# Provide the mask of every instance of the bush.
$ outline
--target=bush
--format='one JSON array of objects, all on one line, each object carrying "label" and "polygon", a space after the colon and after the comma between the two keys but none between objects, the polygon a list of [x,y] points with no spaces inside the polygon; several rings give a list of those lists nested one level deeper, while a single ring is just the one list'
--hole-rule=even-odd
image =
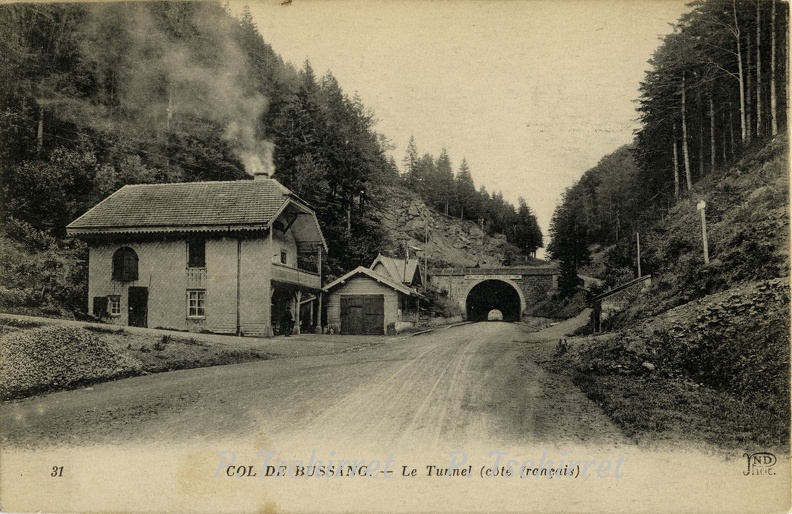
[{"label": "bush", "polygon": [[529,306],[523,314],[534,317],[540,317],[556,319],[567,319],[577,316],[583,309],[587,307],[587,294],[585,290],[580,290],[571,297],[566,297],[558,293],[553,294],[546,299],[535,303]]},{"label": "bush", "polygon": [[48,391],[72,388],[85,384],[133,375],[141,371],[141,362],[117,352],[85,330],[72,327],[50,326],[11,333],[0,339],[0,398],[10,399]]},{"label": "bush", "polygon": [[0,234],[0,262],[4,262],[0,269],[0,309],[5,311],[39,315],[48,312],[61,315],[63,310],[72,312],[85,310],[87,291],[87,249],[84,243],[74,240],[60,241],[22,221],[11,219],[6,222],[4,234]]},{"label": "bush", "polygon": [[646,374],[645,361],[656,366],[655,376],[690,381],[729,395],[738,400],[761,410],[776,420],[784,420],[788,428],[790,389],[790,364],[789,287],[787,279],[775,279],[737,288],[707,297],[706,301],[692,302],[669,311],[645,325],[617,334],[606,340],[593,340],[578,354],[577,371],[585,375]]},{"label": "bush", "polygon": [[463,311],[458,304],[449,298],[447,291],[430,287],[423,293],[428,301],[421,301],[421,310],[430,317],[438,317],[449,318],[462,315]]}]

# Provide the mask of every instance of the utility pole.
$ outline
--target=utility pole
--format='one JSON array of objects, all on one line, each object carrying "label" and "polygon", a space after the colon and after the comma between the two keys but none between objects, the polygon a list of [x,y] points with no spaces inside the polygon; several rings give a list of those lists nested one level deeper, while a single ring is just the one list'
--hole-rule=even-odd
[{"label": "utility pole", "polygon": [[402,277],[402,281],[406,281],[406,275],[407,265],[409,258],[409,239],[404,239],[405,249],[404,269]]},{"label": "utility pole", "polygon": [[425,229],[424,252],[424,271],[423,284],[424,292],[427,288],[428,272],[428,245],[429,223],[429,217],[430,215],[427,211],[427,215],[425,219]]},{"label": "utility pole", "polygon": [[640,233],[636,231],[637,251],[637,260],[638,278],[641,278],[642,274],[641,269],[641,263],[640,242]]},{"label": "utility pole", "polygon": [[697,204],[697,208],[701,214],[702,232],[703,245],[704,261],[705,265],[709,265],[708,242],[707,232],[706,225],[706,213],[705,215],[706,202],[703,200]]}]

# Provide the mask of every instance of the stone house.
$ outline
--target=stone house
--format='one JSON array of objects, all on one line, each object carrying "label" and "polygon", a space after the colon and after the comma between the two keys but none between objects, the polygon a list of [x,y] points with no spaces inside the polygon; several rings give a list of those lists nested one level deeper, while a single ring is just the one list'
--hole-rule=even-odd
[{"label": "stone house", "polygon": [[[253,180],[136,185],[124,186],[67,226],[68,235],[85,240],[89,245],[88,310],[96,317],[113,324],[244,335],[267,336],[282,332],[284,320],[308,320],[311,325],[317,324],[322,311],[321,262],[327,247],[314,211],[302,200],[275,180],[261,174]],[[301,323],[296,323],[295,331],[299,332]]]}]

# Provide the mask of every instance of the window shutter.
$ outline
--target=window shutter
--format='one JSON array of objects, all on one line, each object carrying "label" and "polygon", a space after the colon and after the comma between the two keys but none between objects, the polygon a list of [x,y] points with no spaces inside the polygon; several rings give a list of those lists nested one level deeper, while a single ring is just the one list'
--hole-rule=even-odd
[{"label": "window shutter", "polygon": [[120,281],[133,281],[138,280],[138,257],[134,250],[128,247],[118,248],[113,255],[112,262],[112,279]]},{"label": "window shutter", "polygon": [[93,297],[93,316],[97,318],[102,318],[107,316],[108,302],[108,297]]}]

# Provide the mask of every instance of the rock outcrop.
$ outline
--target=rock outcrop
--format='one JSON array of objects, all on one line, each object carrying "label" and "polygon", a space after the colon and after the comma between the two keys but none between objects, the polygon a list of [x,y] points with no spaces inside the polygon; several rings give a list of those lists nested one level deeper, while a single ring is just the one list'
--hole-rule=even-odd
[{"label": "rock outcrop", "polygon": [[[465,267],[478,265],[482,267],[499,266],[521,258],[519,250],[507,241],[505,236],[499,233],[488,237],[479,225],[472,221],[462,220],[432,211],[415,193],[398,188],[389,189],[379,214],[388,237],[382,252],[399,258],[404,255],[404,242],[411,246],[426,249],[431,266],[448,266]],[[410,257],[416,255],[411,249]],[[417,255],[423,259],[423,254]]]}]

